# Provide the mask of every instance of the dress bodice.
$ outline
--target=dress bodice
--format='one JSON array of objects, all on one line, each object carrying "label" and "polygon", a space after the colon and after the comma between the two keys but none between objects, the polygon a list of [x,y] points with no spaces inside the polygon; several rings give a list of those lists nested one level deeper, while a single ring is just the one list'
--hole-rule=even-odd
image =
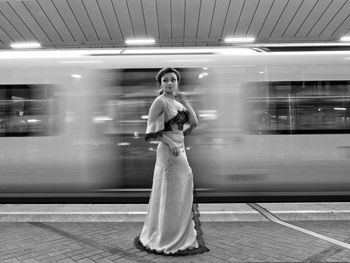
[{"label": "dress bodice", "polygon": [[177,130],[182,131],[183,129],[184,124],[188,121],[188,112],[186,111],[178,111],[178,113],[171,119],[167,122],[165,123],[164,127],[164,131],[172,131]]},{"label": "dress bodice", "polygon": [[183,129],[184,124],[188,121],[188,112],[184,106],[179,102],[174,99],[171,99],[164,96],[161,96],[164,103],[164,110],[165,114],[164,119],[165,123],[164,124],[164,131],[182,131]]}]

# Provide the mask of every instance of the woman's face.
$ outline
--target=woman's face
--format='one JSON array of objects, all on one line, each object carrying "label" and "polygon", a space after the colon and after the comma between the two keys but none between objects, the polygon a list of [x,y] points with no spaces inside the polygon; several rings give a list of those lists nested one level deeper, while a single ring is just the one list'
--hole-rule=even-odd
[{"label": "woman's face", "polygon": [[163,88],[164,92],[169,93],[175,93],[177,90],[178,86],[178,82],[176,74],[172,72],[164,74],[161,78],[161,87]]}]

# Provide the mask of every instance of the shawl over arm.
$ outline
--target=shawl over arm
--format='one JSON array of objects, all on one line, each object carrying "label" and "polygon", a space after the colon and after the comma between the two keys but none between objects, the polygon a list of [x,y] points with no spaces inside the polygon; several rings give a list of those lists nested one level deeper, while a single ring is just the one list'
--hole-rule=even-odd
[{"label": "shawl over arm", "polygon": [[152,104],[150,108],[148,116],[147,127],[145,136],[145,140],[147,141],[151,139],[155,139],[158,137],[162,137],[163,135],[164,130],[165,114],[163,103],[158,96]]}]

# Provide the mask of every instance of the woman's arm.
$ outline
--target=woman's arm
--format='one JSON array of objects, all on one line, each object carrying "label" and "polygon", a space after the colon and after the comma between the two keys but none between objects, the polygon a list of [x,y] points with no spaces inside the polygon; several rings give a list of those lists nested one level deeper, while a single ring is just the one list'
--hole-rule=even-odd
[{"label": "woman's arm", "polygon": [[188,113],[190,128],[191,130],[197,126],[198,124],[198,119],[196,114],[192,106],[186,97],[186,96],[183,92],[179,92],[176,94],[176,98],[180,101],[179,102],[183,104],[187,110],[189,114]]},{"label": "woman's arm", "polygon": [[[176,144],[176,143],[162,133],[162,130],[158,130],[161,128],[157,127],[155,132],[153,133],[148,133],[153,135],[147,137],[147,130],[146,133],[146,140],[148,140],[151,138],[156,138],[157,140],[162,142],[168,145],[172,153],[176,156],[180,153],[179,147]],[[162,101],[158,99],[156,99],[152,104],[149,111],[148,118],[148,127],[157,122],[157,120],[161,114],[163,114],[164,109],[164,105]]]}]

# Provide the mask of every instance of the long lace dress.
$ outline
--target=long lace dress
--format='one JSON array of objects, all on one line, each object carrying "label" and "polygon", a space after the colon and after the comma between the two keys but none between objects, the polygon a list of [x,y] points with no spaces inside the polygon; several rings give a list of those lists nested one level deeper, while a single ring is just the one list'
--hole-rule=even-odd
[{"label": "long lace dress", "polygon": [[197,204],[193,202],[193,193],[194,187],[192,171],[187,160],[184,143],[183,126],[188,119],[188,114],[184,106],[175,100],[160,95],[155,100],[162,100],[163,106],[163,113],[154,121],[149,120],[147,125],[146,140],[160,136],[165,135],[177,143],[180,148],[180,155],[174,156],[171,152],[169,146],[161,142],[158,144],[156,162],[154,172],[152,190],[149,202],[146,218],[140,236],[136,237],[134,241],[136,247],[153,253],[167,255],[183,255],[203,253],[210,250],[205,246],[201,231]]}]

